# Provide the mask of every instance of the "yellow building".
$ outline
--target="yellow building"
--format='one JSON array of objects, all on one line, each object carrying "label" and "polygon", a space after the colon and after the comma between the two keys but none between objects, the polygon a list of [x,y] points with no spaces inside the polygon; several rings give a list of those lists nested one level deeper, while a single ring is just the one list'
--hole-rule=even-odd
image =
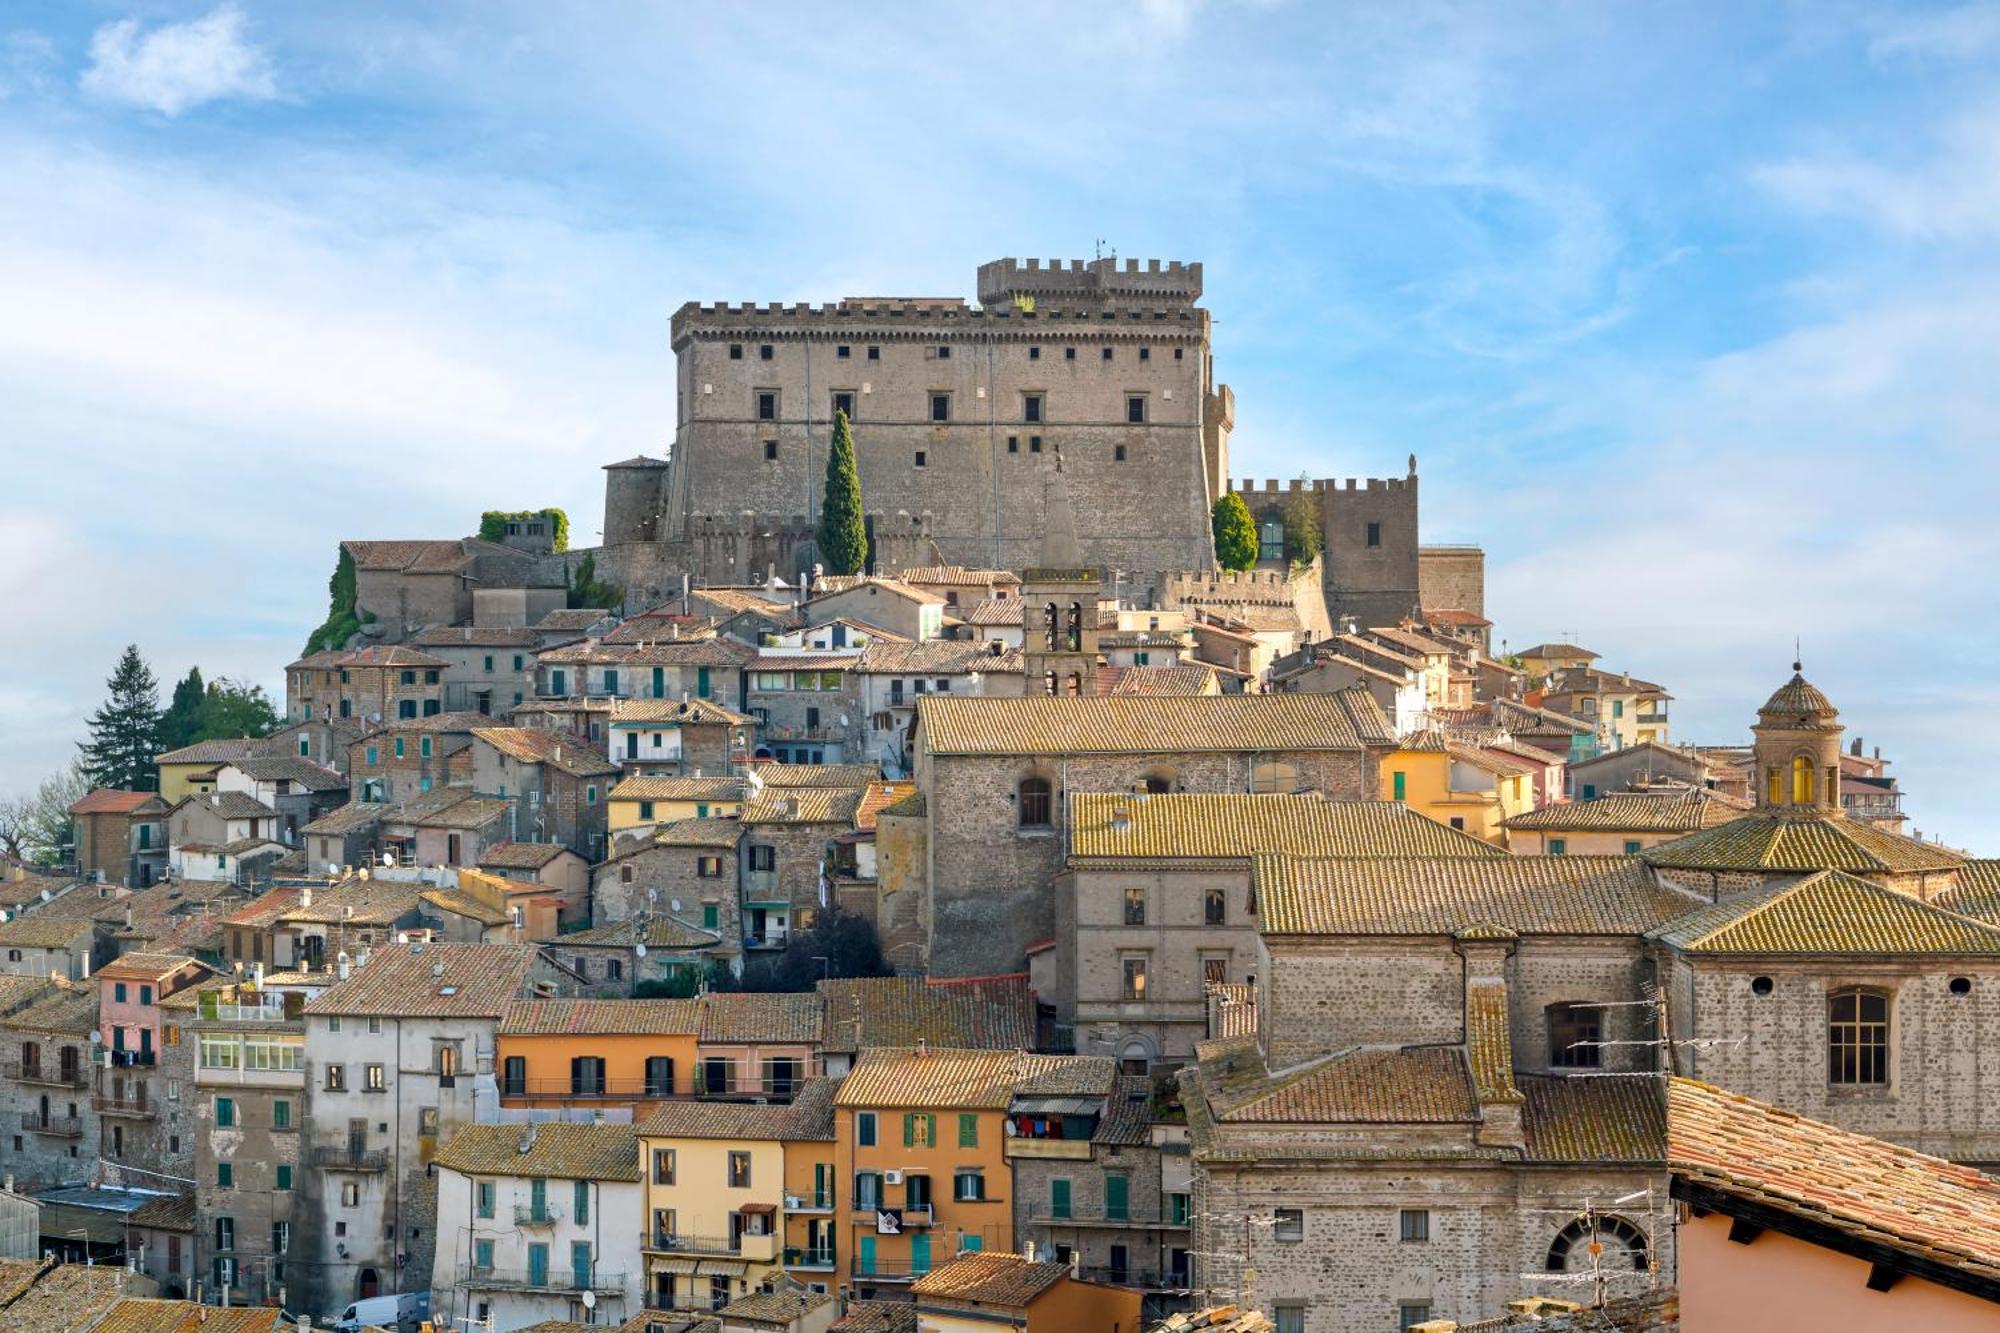
[{"label": "yellow building", "polygon": [[159,777],[159,795],[171,806],[190,795],[204,794],[215,790],[214,773],[220,765],[257,753],[262,742],[248,738],[228,738],[203,741],[155,756]]},{"label": "yellow building", "polygon": [[661,1105],[639,1124],[642,1175],[642,1237],[648,1304],[657,1309],[713,1310],[788,1274],[817,1292],[830,1291],[834,1272],[835,1177],[833,1171],[833,1081],[813,1078],[800,1085],[790,1105],[690,1100]]},{"label": "yellow building", "polygon": [[1109,1059],[1005,1051],[907,1048],[873,1048],[863,1051],[834,1098],[840,1239],[847,1244],[837,1256],[840,1282],[863,1300],[900,1290],[961,1253],[1012,1251],[1015,1247],[1010,1166],[1006,1155],[1008,1106],[1017,1092],[1104,1097],[1116,1081],[1116,1065]]},{"label": "yellow building", "polygon": [[637,829],[693,818],[717,818],[739,815],[742,806],[743,784],[739,779],[715,777],[629,777],[615,785],[607,796],[608,826],[614,840],[622,830]]},{"label": "yellow building", "polygon": [[1521,759],[1447,738],[1435,730],[1414,733],[1400,741],[1398,749],[1383,759],[1380,767],[1381,797],[1402,803],[1427,817],[1501,847],[1507,846],[1506,819],[1534,809],[1536,767]]}]

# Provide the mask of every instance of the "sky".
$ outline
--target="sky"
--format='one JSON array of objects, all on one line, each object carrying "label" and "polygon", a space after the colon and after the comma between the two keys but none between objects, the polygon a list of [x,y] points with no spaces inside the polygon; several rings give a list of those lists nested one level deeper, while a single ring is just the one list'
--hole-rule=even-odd
[{"label": "sky", "polygon": [[1807,672],[1901,779],[1917,831],[2000,855],[2000,804],[1962,772],[2000,745],[2000,456],[2000,4],[1280,3],[1215,0],[979,5],[23,3],[0,2],[0,794],[66,764],[123,645],[137,642],[166,686],[191,665],[281,690],[283,669],[321,618],[338,540],[465,535],[484,508],[566,507],[580,546],[602,525],[601,464],[672,444],[671,312],[685,300],[825,301],[856,294],[972,295],[975,266],[1001,255],[1201,260],[1221,377],[1237,394],[1232,471],[1258,477],[1397,475],[1419,456],[1425,541],[1482,543],[1496,637],[1516,647],[1569,636],[1672,692],[1676,739],[1738,744],[1802,643]]}]

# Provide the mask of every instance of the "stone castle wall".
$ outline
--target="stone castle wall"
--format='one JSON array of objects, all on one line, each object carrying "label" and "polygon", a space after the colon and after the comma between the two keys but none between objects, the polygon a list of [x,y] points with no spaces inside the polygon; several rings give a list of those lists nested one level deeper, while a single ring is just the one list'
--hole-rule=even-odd
[{"label": "stone castle wall", "polygon": [[1424,546],[1419,548],[1419,587],[1421,604],[1427,610],[1458,609],[1484,616],[1484,551],[1476,546]]},{"label": "stone castle wall", "polygon": [[1281,482],[1277,480],[1230,482],[1259,524],[1282,513],[1284,506],[1302,491],[1312,496],[1319,512],[1324,543],[1323,582],[1328,613],[1336,630],[1350,616],[1359,627],[1394,625],[1419,605],[1418,521],[1419,493],[1414,457],[1406,477]]}]

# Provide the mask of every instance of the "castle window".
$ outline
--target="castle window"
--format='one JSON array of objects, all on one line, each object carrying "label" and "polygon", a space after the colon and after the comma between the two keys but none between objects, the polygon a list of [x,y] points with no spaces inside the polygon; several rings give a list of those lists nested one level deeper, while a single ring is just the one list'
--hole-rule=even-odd
[{"label": "castle window", "polygon": [[1073,346],[1065,347],[1065,359],[1069,361],[1075,361],[1077,349]]},{"label": "castle window", "polygon": [[1549,1005],[1546,1012],[1551,1066],[1558,1068],[1598,1068],[1601,1064],[1601,1047],[1597,1044],[1602,1038],[1602,1010],[1594,1005],[1565,1002]]},{"label": "castle window", "polygon": [[930,421],[935,422],[947,422],[950,418],[950,395],[946,393],[933,393],[930,397]]},{"label": "castle window", "polygon": [[1366,526],[1366,545],[1372,548],[1381,546],[1381,526],[1379,522],[1369,522]]},{"label": "castle window", "polygon": [[1042,421],[1043,397],[1040,393],[1024,394],[1023,403],[1023,419],[1028,422],[1035,423]]},{"label": "castle window", "polygon": [[1070,672],[1066,680],[1066,693],[1073,697],[1081,695],[1081,678],[1078,672]]},{"label": "castle window", "polygon": [[1007,449],[1010,454],[1019,453],[1019,440],[1018,436],[1009,436],[1007,442]]},{"label": "castle window", "polygon": [[1108,362],[1114,360],[1114,350],[1111,346],[1106,346],[1101,349],[1101,360]]},{"label": "castle window", "polygon": [[935,350],[937,359],[950,359],[951,355],[951,347],[948,345],[938,345]]},{"label": "castle window", "polygon": [[1184,356],[1184,349],[1177,347],[1174,350],[1174,359],[1178,361],[1182,360]]},{"label": "castle window", "polygon": [[1127,450],[1125,445],[1120,444],[1115,446],[1114,451],[1114,461],[1123,462],[1127,460]]},{"label": "castle window", "polygon": [[757,419],[768,421],[776,421],[778,414],[778,395],[776,390],[759,390],[756,396]]},{"label": "castle window", "polygon": [[729,360],[741,360],[743,357],[743,345],[740,343],[730,343],[728,351]]},{"label": "castle window", "polygon": [[927,464],[926,451],[919,450],[914,453],[914,466],[918,468],[924,468]]},{"label": "castle window", "polygon": [[1266,516],[1259,525],[1259,560],[1273,561],[1284,557],[1284,528],[1282,517],[1274,513]]},{"label": "castle window", "polygon": [[1031,435],[1029,438],[1029,448],[1031,453],[1038,454],[1042,452],[1042,437],[1038,435]]},{"label": "castle window", "polygon": [[855,413],[855,394],[851,391],[837,391],[832,396],[833,412],[842,414],[853,420]]},{"label": "castle window", "polygon": [[1833,992],[1828,1003],[1829,1082],[1837,1086],[1885,1086],[1888,1082],[1889,998],[1880,992],[1851,988]]},{"label": "castle window", "polygon": [[1142,955],[1127,955],[1122,960],[1122,997],[1130,1001],[1141,1001],[1145,999],[1147,986],[1148,958]]},{"label": "castle window", "polygon": [[774,461],[778,459],[779,451],[778,440],[765,440],[763,448],[765,461]]},{"label": "castle window", "polygon": [[1018,800],[1017,823],[1024,828],[1042,828],[1051,826],[1052,785],[1047,778],[1032,776],[1020,780],[1017,791]]},{"label": "castle window", "polygon": [[1209,927],[1226,925],[1226,897],[1224,891],[1219,889],[1210,889],[1205,891],[1204,902],[1204,923]]},{"label": "castle window", "polygon": [[851,353],[850,345],[842,344],[836,346],[836,353],[837,359],[850,359]]},{"label": "castle window", "polygon": [[1040,360],[1041,348],[1037,345],[1032,345],[1028,348],[1029,360]]},{"label": "castle window", "polygon": [[1648,1243],[1644,1232],[1626,1219],[1613,1215],[1598,1215],[1590,1218],[1578,1218],[1563,1229],[1552,1243],[1546,1262],[1547,1272],[1634,1271],[1648,1271]]},{"label": "castle window", "polygon": [[1815,774],[1811,758],[1802,755],[1794,758],[1792,762],[1792,804],[1797,805],[1811,805],[1814,801]]},{"label": "castle window", "polygon": [[880,361],[880,346],[870,345],[867,350],[867,359],[871,361]]},{"label": "castle window", "polygon": [[1143,346],[1138,349],[1138,357],[1141,362],[1150,361],[1150,348]]},{"label": "castle window", "polygon": [[770,344],[762,344],[760,347],[760,359],[766,361],[770,361],[774,359],[774,346]]},{"label": "castle window", "polygon": [[1143,886],[1128,885],[1124,891],[1123,902],[1123,914],[1124,924],[1128,926],[1143,926],[1146,922],[1146,895]]}]

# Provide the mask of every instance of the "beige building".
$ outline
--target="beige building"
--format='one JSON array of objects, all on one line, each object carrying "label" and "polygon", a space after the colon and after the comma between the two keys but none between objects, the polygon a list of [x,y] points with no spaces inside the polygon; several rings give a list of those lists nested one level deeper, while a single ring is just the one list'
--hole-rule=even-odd
[{"label": "beige building", "polygon": [[1686,787],[1654,791],[1613,793],[1571,803],[1559,803],[1510,817],[1504,823],[1508,847],[1515,855],[1627,855],[1741,818],[1745,809],[1706,790]]}]

